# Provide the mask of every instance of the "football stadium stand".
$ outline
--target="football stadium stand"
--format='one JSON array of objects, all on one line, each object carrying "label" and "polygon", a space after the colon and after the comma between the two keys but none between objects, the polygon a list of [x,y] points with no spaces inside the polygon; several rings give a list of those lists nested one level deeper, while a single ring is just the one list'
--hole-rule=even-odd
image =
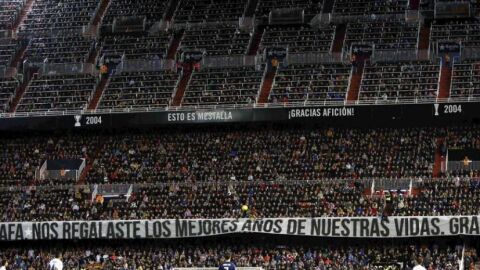
[{"label": "football stadium stand", "polygon": [[[480,57],[479,1],[405,0],[103,0],[0,0],[0,239],[0,270],[66,269],[165,270],[215,270],[230,257],[239,270],[285,269],[346,270],[382,269],[479,270],[478,248],[480,201]],[[50,268],[52,258],[61,260],[64,267]]]}]

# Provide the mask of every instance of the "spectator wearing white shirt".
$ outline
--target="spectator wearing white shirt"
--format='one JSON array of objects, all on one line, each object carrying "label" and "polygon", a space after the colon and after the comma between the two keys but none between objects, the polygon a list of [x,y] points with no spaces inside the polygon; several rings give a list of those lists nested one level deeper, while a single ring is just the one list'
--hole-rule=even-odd
[{"label": "spectator wearing white shirt", "polygon": [[427,269],[423,266],[422,265],[423,260],[420,258],[418,258],[416,262],[416,266],[411,270],[425,270]]},{"label": "spectator wearing white shirt", "polygon": [[57,257],[52,259],[49,263],[49,270],[63,270],[63,262],[61,260],[61,255],[60,253]]}]

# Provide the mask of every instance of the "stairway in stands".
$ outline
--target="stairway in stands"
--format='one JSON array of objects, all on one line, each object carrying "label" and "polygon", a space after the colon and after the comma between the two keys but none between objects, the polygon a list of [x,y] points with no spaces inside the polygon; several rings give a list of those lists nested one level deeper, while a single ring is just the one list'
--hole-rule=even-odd
[{"label": "stairway in stands", "polygon": [[31,74],[25,77],[23,83],[16,89],[14,97],[10,103],[8,112],[13,113],[15,113],[18,106],[23,96],[27,89],[30,85],[33,80],[33,75]]},{"label": "stairway in stands", "polygon": [[451,85],[452,77],[452,69],[449,67],[447,67],[444,65],[441,66],[439,82],[438,97],[436,97],[440,100],[444,100],[449,98],[450,96]]},{"label": "stairway in stands", "polygon": [[23,23],[25,19],[32,9],[33,6],[35,2],[35,0],[27,0],[25,4],[22,8],[20,12],[20,14],[12,27],[12,32],[15,37],[16,35],[16,34],[20,27]]},{"label": "stairway in stands", "polygon": [[429,57],[428,54],[430,43],[431,22],[426,20],[426,22],[421,24],[417,47],[418,47],[418,56],[419,60],[428,60]]},{"label": "stairway in stands", "polygon": [[92,145],[90,150],[90,147],[88,151],[89,155],[87,157],[86,165],[76,184],[78,185],[82,185],[86,184],[86,181],[88,174],[92,168],[95,161],[95,160],[101,156],[102,146],[106,144],[105,143],[103,137],[99,137],[99,138],[96,143],[96,145]]},{"label": "stairway in stands", "polygon": [[162,19],[166,21],[171,21],[181,1],[177,0],[170,0],[168,4]]},{"label": "stairway in stands", "polygon": [[418,10],[419,8],[420,0],[409,0],[409,1],[408,5],[409,9],[414,10]]},{"label": "stairway in stands", "polygon": [[249,0],[247,3],[245,10],[243,15],[246,17],[253,17],[255,14],[256,9],[259,2],[259,0]]},{"label": "stairway in stands", "polygon": [[97,85],[94,93],[93,96],[90,101],[87,108],[89,111],[93,111],[97,109],[100,102],[102,96],[110,81],[110,77],[104,76],[103,75],[100,81]]},{"label": "stairway in stands", "polygon": [[172,41],[169,46],[167,53],[167,59],[175,59],[175,56],[182,40],[185,32],[185,30],[183,29],[175,33]]},{"label": "stairway in stands", "polygon": [[353,66],[352,69],[352,75],[350,79],[349,86],[347,94],[347,103],[350,104],[355,104],[358,100],[360,87],[364,69],[364,65],[359,65],[361,66],[357,67],[357,71],[355,74],[353,71]]},{"label": "stairway in stands", "polygon": [[343,49],[344,42],[346,34],[346,24],[340,24],[336,26],[335,31],[335,38],[333,42],[331,52],[334,53],[341,53]]},{"label": "stairway in stands", "polygon": [[365,196],[368,196],[373,195],[372,192],[372,191],[371,187],[365,187],[363,193],[361,193]]},{"label": "stairway in stands", "polygon": [[[274,81],[277,72],[277,68],[273,67],[275,68],[271,68],[268,72],[268,70],[265,72],[261,87],[260,88],[260,92],[257,99],[257,104],[263,104],[261,105],[268,103],[269,94],[270,94]],[[267,65],[265,68],[268,69]]]},{"label": "stairway in stands", "polygon": [[443,154],[442,156],[442,145],[444,144],[445,140],[446,139],[441,137],[436,139],[436,147],[434,160],[433,173],[433,177],[435,177],[436,178],[441,176],[442,166],[446,160],[446,158]]},{"label": "stairway in stands", "polygon": [[182,75],[175,91],[174,97],[171,103],[171,106],[176,107],[180,106],[182,102],[184,95],[185,92],[188,86],[190,80],[192,76],[192,72],[184,72]]},{"label": "stairway in stands", "polygon": [[89,26],[89,30],[88,34],[91,36],[95,36],[94,37],[98,35],[97,31],[98,27],[101,23],[102,20],[106,13],[111,2],[111,0],[101,0],[99,7],[96,11],[91,22]]},{"label": "stairway in stands", "polygon": [[334,12],[333,11],[335,0],[325,0],[323,6],[322,13],[326,14],[330,13]]},{"label": "stairway in stands", "polygon": [[20,64],[23,60],[24,56],[28,46],[28,44],[27,42],[23,42],[20,46],[20,47],[14,56],[6,73],[6,77],[11,77],[15,76],[18,72],[17,68],[21,66]]},{"label": "stairway in stands", "polygon": [[89,53],[87,57],[86,63],[89,64],[96,64],[96,60],[99,55],[101,51],[101,46],[97,45],[96,48],[92,48],[92,49]]},{"label": "stairway in stands", "polygon": [[266,26],[262,25],[260,25],[255,29],[251,39],[249,45],[247,49],[247,55],[254,56],[252,55],[256,55],[260,45],[265,29]]},{"label": "stairway in stands", "polygon": [[77,185],[81,185],[85,184],[86,180],[86,178],[89,172],[93,166],[93,160],[89,160],[92,158],[88,157],[86,163],[87,161],[87,163],[80,176],[76,184]]}]

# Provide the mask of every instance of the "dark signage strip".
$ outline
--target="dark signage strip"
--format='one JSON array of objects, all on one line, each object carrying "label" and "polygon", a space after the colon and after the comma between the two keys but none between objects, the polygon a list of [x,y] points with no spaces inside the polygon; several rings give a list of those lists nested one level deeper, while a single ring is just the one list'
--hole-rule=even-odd
[{"label": "dark signage strip", "polygon": [[440,104],[388,105],[316,107],[268,108],[232,109],[222,110],[175,111],[99,114],[71,115],[36,117],[0,118],[0,130],[4,131],[13,130],[60,130],[98,128],[135,128],[185,124],[233,123],[271,122],[294,123],[320,123],[335,126],[368,127],[386,125],[400,126],[405,125],[414,125],[457,124],[478,121],[480,117],[480,107],[478,103],[442,103]]}]

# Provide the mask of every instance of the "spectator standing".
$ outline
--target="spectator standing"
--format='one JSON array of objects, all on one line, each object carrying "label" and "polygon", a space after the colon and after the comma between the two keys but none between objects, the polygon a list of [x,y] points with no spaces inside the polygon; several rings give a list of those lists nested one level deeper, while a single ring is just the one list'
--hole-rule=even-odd
[{"label": "spectator standing", "polygon": [[353,73],[356,74],[357,72],[357,63],[358,65],[357,61],[356,56],[354,53],[351,57],[350,61],[351,63],[352,68],[353,66]]},{"label": "spectator standing", "polygon": [[273,70],[277,69],[279,64],[279,62],[276,57],[273,57],[270,62],[271,68]]},{"label": "spectator standing", "polygon": [[423,266],[422,265],[423,260],[420,258],[419,257],[416,261],[416,264],[414,268],[412,269],[415,270],[425,270],[427,269]]},{"label": "spectator standing", "polygon": [[450,56],[447,52],[447,54],[445,54],[444,58],[446,67],[449,68],[451,67],[451,61]]},{"label": "spectator standing", "polygon": [[63,262],[61,260],[61,256],[60,253],[57,257],[52,259],[49,263],[49,270],[63,270]]},{"label": "spectator standing", "polygon": [[278,68],[279,62],[275,56],[271,61],[272,65],[272,67],[276,68],[277,66]]},{"label": "spectator standing", "polygon": [[107,77],[108,75],[108,68],[106,64],[103,64],[100,68],[100,73],[102,78]]}]

